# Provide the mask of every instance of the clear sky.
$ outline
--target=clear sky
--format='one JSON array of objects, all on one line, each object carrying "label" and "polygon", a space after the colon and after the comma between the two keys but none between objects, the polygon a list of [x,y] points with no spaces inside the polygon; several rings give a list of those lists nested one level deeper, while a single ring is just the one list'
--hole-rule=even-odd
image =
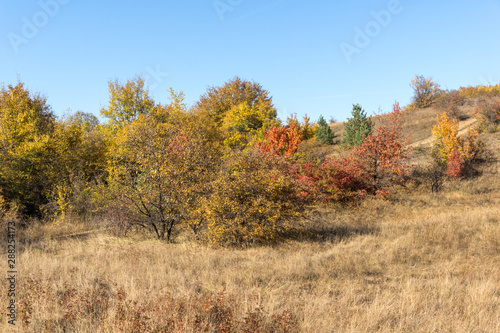
[{"label": "clear sky", "polygon": [[192,105],[209,86],[218,86],[237,75],[244,79],[256,81],[271,93],[280,118],[285,119],[289,113],[308,114],[315,120],[321,115],[343,121],[350,115],[353,103],[360,103],[368,113],[389,111],[395,99],[405,106],[413,95],[409,83],[415,74],[431,76],[444,88],[455,89],[461,86],[495,83],[500,81],[500,0],[471,1],[401,0],[298,1],[290,0],[194,0],[178,1],[150,0],[136,1],[50,0],[30,1],[0,0],[0,81],[4,84],[15,84],[19,77],[31,91],[44,93],[57,116],[69,109],[97,114],[108,101],[107,82],[111,79],[126,80],[140,74],[146,78],[156,102],[168,102],[168,87],[185,92],[188,105]]}]

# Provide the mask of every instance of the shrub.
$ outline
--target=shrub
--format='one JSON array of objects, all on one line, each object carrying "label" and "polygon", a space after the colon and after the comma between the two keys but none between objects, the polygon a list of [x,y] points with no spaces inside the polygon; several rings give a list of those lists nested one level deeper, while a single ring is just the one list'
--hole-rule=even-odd
[{"label": "shrub", "polygon": [[406,160],[411,149],[408,145],[410,139],[403,132],[403,116],[399,103],[396,102],[393,107],[393,111],[386,116],[384,124],[375,129],[375,133],[369,136],[364,140],[363,144],[353,151],[354,158],[360,166],[361,170],[360,176],[365,179],[367,190],[372,189],[377,194],[386,195],[387,189],[397,184],[402,184],[406,176],[408,176],[410,166],[406,164]]},{"label": "shrub", "polygon": [[436,107],[443,111],[445,111],[449,117],[460,120],[465,120],[467,116],[465,114],[461,113],[459,108],[465,104],[466,98],[461,94],[459,90],[452,90],[448,91],[443,91],[437,98],[435,103]]},{"label": "shrub", "polygon": [[301,138],[302,134],[299,128],[292,124],[292,125],[285,127],[271,127],[268,131],[264,131],[264,140],[256,143],[256,145],[261,151],[270,153],[274,155],[284,155],[291,156],[297,152],[299,143],[302,141]]},{"label": "shrub", "polygon": [[479,123],[478,126],[479,130],[483,132],[493,132],[497,131],[500,127],[500,99],[496,99],[492,100],[482,100],[478,108],[475,113]]},{"label": "shrub", "polygon": [[464,87],[459,88],[460,94],[462,95],[466,98],[489,97],[496,97],[500,96],[500,84],[496,84],[498,85],[481,86],[477,86],[473,87],[472,86]]},{"label": "shrub", "polygon": [[392,111],[387,117],[386,123],[376,129],[374,134],[368,136],[360,146],[355,148],[348,156],[340,159],[329,158],[319,166],[309,163],[294,166],[294,175],[301,187],[303,196],[326,201],[346,201],[361,197],[367,194],[373,194],[387,197],[388,189],[394,185],[403,183],[405,177],[409,175],[409,167],[405,162],[411,149],[407,146],[408,138],[402,134],[403,121],[401,110],[397,102]]},{"label": "shrub", "polygon": [[206,209],[207,226],[200,238],[213,245],[233,245],[238,246],[257,243],[270,243],[278,241],[283,234],[294,228],[291,222],[304,213],[305,203],[299,195],[295,181],[288,173],[290,163],[288,159],[281,156],[276,156],[256,149],[243,152],[236,152],[226,158],[225,164],[213,184],[214,192],[210,197]]},{"label": "shrub", "polygon": [[460,180],[463,175],[465,167],[464,163],[464,159],[462,155],[457,151],[455,150],[449,155],[448,160],[446,166],[446,171],[445,173],[448,178],[454,180]]},{"label": "shrub", "polygon": [[452,179],[460,179],[463,175],[472,171],[473,166],[480,158],[484,152],[483,143],[479,140],[477,131],[469,129],[466,137],[458,137],[458,120],[451,120],[444,111],[437,119],[437,124],[432,131],[435,140],[432,152],[432,156],[436,162],[446,168],[446,174]]},{"label": "shrub", "polygon": [[432,163],[431,165],[423,167],[416,167],[412,172],[411,178],[418,184],[424,183],[424,184],[428,185],[433,193],[436,193],[440,191],[443,185],[444,181],[445,171],[442,165],[436,163]]}]

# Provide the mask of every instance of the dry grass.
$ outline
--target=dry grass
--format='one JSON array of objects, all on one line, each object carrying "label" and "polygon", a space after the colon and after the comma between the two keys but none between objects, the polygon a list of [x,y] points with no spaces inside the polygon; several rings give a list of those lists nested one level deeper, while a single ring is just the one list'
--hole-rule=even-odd
[{"label": "dry grass", "polygon": [[[264,247],[241,250],[207,248],[193,243],[167,244],[156,241],[113,237],[103,233],[84,239],[54,240],[32,245],[19,255],[19,331],[26,332],[122,332],[156,331],[161,332],[237,332],[244,331],[291,332],[295,331],[328,332],[500,332],[500,200],[497,177],[490,177],[488,181],[465,182],[440,195],[432,196],[417,190],[396,202],[369,200],[356,207],[326,210],[308,223],[314,228],[322,230],[323,240],[309,241],[294,241],[274,247]],[[0,293],[6,295],[6,285],[2,283]],[[3,320],[0,330],[7,332],[8,328]],[[7,268],[2,260],[2,271]]]},{"label": "dry grass", "polygon": [[[168,244],[135,235],[127,238],[116,238],[106,233],[88,234],[83,238],[59,238],[62,234],[75,228],[74,223],[31,226],[30,239],[18,254],[18,326],[14,330],[3,319],[0,323],[0,332],[37,332],[500,332],[500,188],[499,163],[482,166],[482,174],[472,180],[445,184],[443,192],[433,195],[424,187],[410,188],[398,194],[392,202],[368,199],[355,206],[322,208],[313,219],[302,222],[321,237],[300,241],[290,241],[277,246],[245,249],[212,249],[187,241],[177,244]],[[436,110],[429,108],[427,117],[414,115],[407,126],[417,128],[412,141],[422,140],[425,126],[434,121]],[[498,133],[485,139],[498,158]],[[84,231],[100,225],[86,226],[76,222],[76,231]],[[424,159],[425,152],[415,152],[414,160]],[[1,283],[0,294],[7,295],[6,283]],[[1,260],[0,269],[7,272],[6,260]],[[5,306],[1,306],[0,315],[5,318]],[[27,240],[26,231],[18,237]]]}]

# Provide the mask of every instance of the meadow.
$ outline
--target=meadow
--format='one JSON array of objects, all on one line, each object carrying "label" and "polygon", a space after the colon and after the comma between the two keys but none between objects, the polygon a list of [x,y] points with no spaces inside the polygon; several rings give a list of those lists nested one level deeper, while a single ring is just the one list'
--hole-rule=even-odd
[{"label": "meadow", "polygon": [[[138,225],[132,226],[126,234],[118,234],[107,216],[85,216],[68,214],[50,221],[33,218],[29,222],[15,213],[6,213],[2,219],[2,227],[10,221],[19,226],[16,235],[18,272],[16,286],[17,318],[16,327],[0,320],[0,331],[5,332],[418,332],[500,332],[500,179],[499,175],[500,135],[498,131],[479,135],[489,154],[487,159],[476,166],[474,175],[460,180],[444,180],[438,191],[431,191],[431,179],[427,176],[415,176],[414,181],[392,188],[389,197],[370,196],[346,202],[319,203],[309,206],[310,213],[293,221],[304,233],[282,238],[278,242],[224,246],[198,241],[187,225],[174,230],[171,241],[156,238]],[[424,169],[431,163],[431,129],[442,109],[434,106],[419,110],[406,110],[405,129],[414,148],[408,160],[415,170]],[[477,101],[459,106],[461,132],[473,124]],[[346,155],[345,149],[336,146],[315,148],[317,154]],[[343,123],[330,124],[338,141],[343,136]],[[9,284],[0,283],[0,295],[8,295]],[[1,259],[0,270],[8,271],[7,260]],[[7,314],[6,306],[2,306],[0,314],[4,319]],[[377,125],[385,115],[381,115],[373,119]]]}]

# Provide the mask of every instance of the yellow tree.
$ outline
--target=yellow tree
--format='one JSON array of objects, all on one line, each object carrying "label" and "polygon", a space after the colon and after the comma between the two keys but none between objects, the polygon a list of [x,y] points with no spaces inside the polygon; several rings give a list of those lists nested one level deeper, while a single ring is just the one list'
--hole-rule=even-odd
[{"label": "yellow tree", "polygon": [[127,81],[124,85],[120,84],[117,80],[108,82],[109,100],[109,105],[100,109],[101,115],[109,119],[108,125],[111,129],[115,130],[137,118],[141,114],[145,114],[151,111],[155,104],[153,100],[150,96],[144,81],[142,77],[138,77]]},{"label": "yellow tree", "polygon": [[65,116],[56,123],[55,129],[49,145],[53,161],[50,174],[54,185],[52,189],[52,198],[57,205],[56,210],[64,215],[68,210],[78,214],[85,214],[89,212],[90,206],[90,199],[89,192],[92,185],[104,177],[106,168],[109,141],[101,130],[99,120],[94,115],[82,112],[78,112]]},{"label": "yellow tree", "polygon": [[459,178],[464,172],[468,171],[483,152],[483,143],[479,140],[477,131],[469,129],[466,137],[458,137],[458,121],[449,118],[445,112],[436,118],[437,124],[433,127],[432,132],[435,140],[432,152],[434,159],[442,166],[448,168],[448,175],[452,178]]},{"label": "yellow tree", "polygon": [[212,165],[220,159],[210,148],[210,142],[199,128],[192,126],[191,115],[187,113],[181,95],[174,95],[171,104],[167,106],[158,106],[148,114],[142,114],[128,125],[124,126],[118,131],[116,147],[112,150],[108,181],[110,185],[111,195],[119,209],[125,213],[130,225],[138,225],[152,232],[160,239],[170,241],[174,230],[179,224],[191,222],[199,217],[190,212],[198,202],[198,198],[203,194],[205,185],[213,174]]},{"label": "yellow tree", "polygon": [[243,80],[237,76],[220,87],[211,87],[200,99],[193,108],[193,112],[208,118],[225,134],[225,141],[226,145],[232,147],[244,148],[247,144],[253,140],[254,136],[261,133],[258,129],[263,128],[267,129],[272,125],[278,125],[277,112],[273,105],[268,91],[263,89],[260,84]]},{"label": "yellow tree", "polygon": [[294,113],[287,117],[286,122],[287,126],[289,127],[293,126],[298,129],[301,133],[301,140],[303,141],[308,140],[314,137],[316,133],[318,126],[317,122],[311,122],[310,118],[306,113],[303,117],[303,121],[301,123],[297,118],[297,114]]},{"label": "yellow tree", "polygon": [[23,83],[19,83],[15,86],[1,87],[0,92],[0,193],[8,204],[18,206],[22,213],[31,215],[40,213],[40,206],[47,203],[47,194],[46,190],[49,186],[47,172],[52,162],[47,153],[47,147],[54,128],[55,118],[44,97],[31,93],[25,88]]},{"label": "yellow tree", "polygon": [[268,110],[264,107],[261,107],[260,103],[251,106],[246,102],[242,102],[241,104],[231,107],[226,114],[222,122],[221,127],[227,135],[225,142],[228,147],[239,147],[244,148],[262,128],[269,128],[271,124],[277,123],[276,121],[274,112],[267,114],[263,111]]}]

